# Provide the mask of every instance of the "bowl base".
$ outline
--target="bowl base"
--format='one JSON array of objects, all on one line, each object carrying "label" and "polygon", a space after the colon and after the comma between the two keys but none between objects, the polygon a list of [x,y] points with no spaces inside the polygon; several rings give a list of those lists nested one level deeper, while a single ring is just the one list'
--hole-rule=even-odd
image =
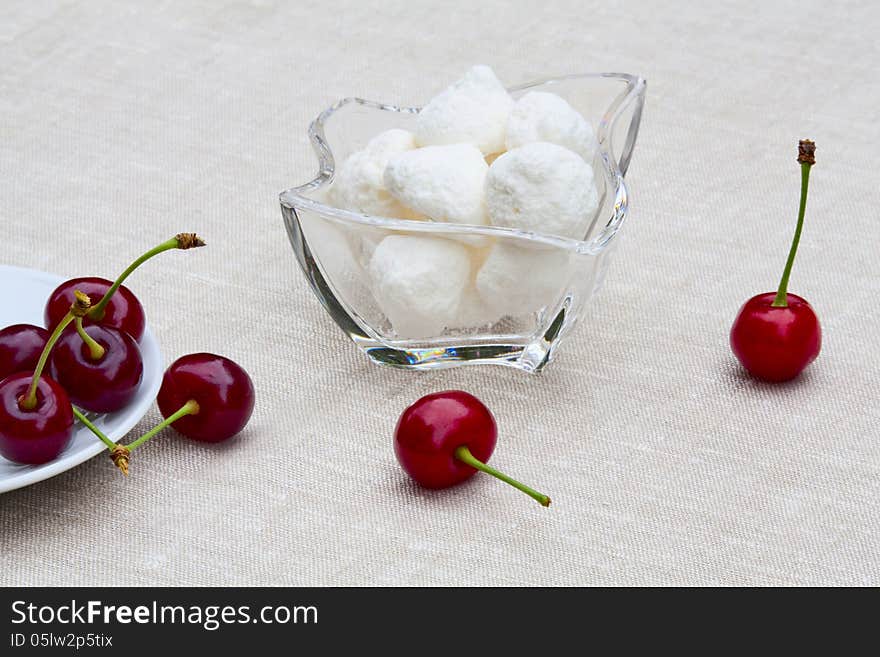
[{"label": "bowl base", "polygon": [[454,344],[425,347],[402,345],[389,346],[385,343],[379,343],[348,333],[354,342],[377,364],[405,369],[420,370],[440,369],[464,365],[492,364],[511,367],[530,373],[538,373],[553,359],[565,322],[571,298],[566,298],[547,331],[541,336],[525,343],[506,343],[468,344],[458,345]]},{"label": "bowl base", "polygon": [[543,349],[540,345],[471,345],[409,349],[395,349],[384,345],[365,349],[365,353],[377,364],[411,370],[432,370],[467,365],[492,364],[516,368],[526,372],[537,373],[550,361],[550,345]]}]

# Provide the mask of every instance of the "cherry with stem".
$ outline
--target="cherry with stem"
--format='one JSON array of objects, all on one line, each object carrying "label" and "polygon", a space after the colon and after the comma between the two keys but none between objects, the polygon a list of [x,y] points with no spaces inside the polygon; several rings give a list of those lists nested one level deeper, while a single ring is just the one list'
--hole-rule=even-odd
[{"label": "cherry with stem", "polygon": [[800,140],[798,160],[801,167],[801,189],[797,225],[780,283],[776,291],[757,295],[748,300],[739,311],[730,331],[730,342],[733,352],[745,368],[756,377],[771,382],[782,382],[794,378],[818,357],[821,347],[821,328],[816,314],[812,307],[804,298],[788,292],[789,280],[799,244],[803,227],[811,167],[815,164],[815,143],[809,140]]},{"label": "cherry with stem", "polygon": [[84,320],[85,325],[95,323],[127,331],[137,342],[142,339],[146,324],[144,309],[137,297],[123,283],[133,271],[146,261],[159,254],[172,249],[186,250],[206,245],[204,241],[194,233],[181,233],[161,243],[139,257],[114,281],[98,277],[83,277],[71,279],[59,285],[49,296],[44,311],[44,321],[48,328],[53,329],[63,316],[71,302],[74,289],[78,289],[93,297],[100,299]]},{"label": "cherry with stem", "polygon": [[110,459],[121,469],[127,471],[131,452],[144,444],[169,426],[191,439],[203,442],[220,442],[235,436],[245,427],[251,416],[255,401],[254,386],[247,372],[235,362],[225,357],[208,353],[197,353],[183,356],[170,365],[164,375],[157,398],[157,404],[164,420],[127,445],[117,445],[111,450]]},{"label": "cherry with stem", "polygon": [[481,401],[469,393],[459,390],[452,390],[427,395],[416,401],[401,414],[394,433],[394,448],[398,461],[409,476],[422,486],[433,489],[446,488],[460,483],[480,471],[493,476],[528,495],[545,507],[550,505],[550,498],[486,464],[494,449],[497,436],[497,428],[493,415]]},{"label": "cherry with stem", "polygon": [[65,328],[78,317],[83,317],[90,307],[90,298],[79,291],[75,291],[75,301],[48,339],[32,373],[25,371],[12,374],[0,382],[0,454],[12,461],[25,464],[42,464],[56,458],[67,445],[73,434],[73,412],[69,396],[62,386],[43,373],[52,350]]},{"label": "cherry with stem", "polygon": [[195,353],[180,357],[167,368],[157,397],[157,404],[162,415],[180,433],[192,439],[203,442],[221,442],[234,436],[244,429],[252,414],[255,402],[255,393],[252,380],[245,370],[231,359],[211,353]]}]

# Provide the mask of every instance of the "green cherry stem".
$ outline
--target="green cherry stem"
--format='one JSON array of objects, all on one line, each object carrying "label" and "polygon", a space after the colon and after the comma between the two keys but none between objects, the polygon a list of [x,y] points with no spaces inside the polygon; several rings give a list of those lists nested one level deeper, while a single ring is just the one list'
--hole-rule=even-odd
[{"label": "green cherry stem", "polygon": [[45,368],[50,353],[65,328],[76,319],[85,315],[89,310],[91,306],[89,297],[78,290],[75,293],[75,299],[70,309],[61,322],[57,325],[46,344],[37,363],[28,392],[19,400],[19,405],[22,410],[34,410],[37,405],[37,390],[42,373]]},{"label": "green cherry stem", "polygon": [[142,264],[151,258],[163,252],[174,249],[184,250],[197,247],[205,246],[205,242],[194,233],[180,233],[170,239],[165,241],[146,252],[130,264],[114,282],[101,299],[90,311],[89,317],[94,320],[99,320],[103,318],[106,307],[112,297],[128,276]]},{"label": "green cherry stem", "polygon": [[91,359],[96,361],[102,359],[105,353],[105,349],[86,332],[83,326],[83,321],[81,317],[77,317],[75,321],[76,330],[83,341],[89,348]]},{"label": "green cherry stem", "polygon": [[772,303],[772,307],[787,307],[787,291],[789,280],[799,243],[804,220],[811,166],[815,163],[815,142],[808,140],[800,140],[799,147],[798,161],[801,165],[801,188],[798,218],[795,232],[788,257],[775,299]]},{"label": "green cherry stem", "polygon": [[72,405],[73,415],[107,446],[110,451],[110,457],[116,466],[121,470],[124,475],[128,475],[129,455],[126,447],[116,444],[111,440],[99,429],[78,409]]},{"label": "green cherry stem", "polygon": [[132,451],[136,448],[141,445],[180,418],[189,415],[195,415],[199,413],[200,409],[199,405],[196,401],[191,399],[184,404],[181,408],[134,441],[127,445],[128,450]]},{"label": "green cherry stem", "polygon": [[80,410],[73,406],[73,413],[76,418],[94,434],[111,450],[117,447],[117,444],[112,441],[85,416]]},{"label": "green cherry stem", "polygon": [[124,475],[128,475],[129,471],[130,459],[131,451],[151,438],[178,419],[186,415],[196,414],[200,411],[198,403],[194,400],[190,400],[173,414],[134,441],[127,445],[113,444],[110,450],[110,460],[121,470]]},{"label": "green cherry stem", "polygon": [[479,460],[472,454],[467,446],[458,446],[454,453],[455,457],[466,464],[480,471],[491,475],[507,483],[530,496],[543,506],[548,507],[551,502],[549,497],[513,479]]}]

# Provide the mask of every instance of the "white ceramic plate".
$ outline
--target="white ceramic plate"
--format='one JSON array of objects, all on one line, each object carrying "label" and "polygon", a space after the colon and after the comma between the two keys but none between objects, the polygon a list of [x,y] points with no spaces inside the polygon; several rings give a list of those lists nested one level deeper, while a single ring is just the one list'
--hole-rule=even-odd
[{"label": "white ceramic plate", "polygon": [[[0,306],[0,328],[19,323],[29,323],[42,326],[44,304],[49,295],[64,279],[56,275],[29,269],[0,265],[0,298],[3,302]],[[56,475],[80,464],[105,450],[106,446],[85,427],[77,422],[74,427],[74,436],[65,451],[56,459],[48,463],[36,466],[14,464],[0,456],[0,493],[32,484]],[[125,409],[100,416],[92,421],[111,439],[116,441],[122,438],[145,414],[155,399],[159,389],[163,373],[162,358],[156,341],[148,327],[140,344],[144,367],[143,378],[135,398]]]}]

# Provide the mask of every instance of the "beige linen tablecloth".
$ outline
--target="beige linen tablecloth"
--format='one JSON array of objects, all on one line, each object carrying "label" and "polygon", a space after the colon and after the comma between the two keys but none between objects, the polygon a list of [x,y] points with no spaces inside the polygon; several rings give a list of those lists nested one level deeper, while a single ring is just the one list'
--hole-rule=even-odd
[{"label": "beige linen tablecloth", "polygon": [[[880,194],[878,190],[880,11],[873,2],[702,3],[556,2],[205,2],[4,2],[0,22],[0,262],[68,274],[114,276],[141,250],[181,230],[197,230],[211,243],[197,254],[168,253],[132,277],[167,360],[201,349],[229,355],[250,370],[258,391],[258,405],[246,433],[227,445],[212,449],[167,434],[137,453],[127,480],[103,456],[45,482],[0,496],[0,583],[7,585],[654,585],[880,584],[880,413],[877,394]],[[550,74],[607,70],[639,73],[648,79],[648,104],[630,175],[632,207],[604,288],[558,357],[542,377],[486,367],[420,375],[376,367],[353,347],[325,314],[301,275],[283,230],[276,194],[313,174],[314,163],[305,128],[315,113],[346,94],[418,104],[477,62],[489,63],[508,84]],[[551,495],[555,503],[548,510],[484,475],[452,491],[428,492],[413,486],[393,459],[391,434],[399,412],[423,393],[459,387],[479,395],[495,412],[502,434],[492,463]],[[812,301],[824,325],[822,356],[798,381],[768,386],[743,376],[727,345],[729,325],[745,298],[776,286],[794,227],[798,195],[797,140],[806,136],[818,143],[805,231],[790,288]],[[136,429],[144,431],[159,418],[152,410]]]}]

